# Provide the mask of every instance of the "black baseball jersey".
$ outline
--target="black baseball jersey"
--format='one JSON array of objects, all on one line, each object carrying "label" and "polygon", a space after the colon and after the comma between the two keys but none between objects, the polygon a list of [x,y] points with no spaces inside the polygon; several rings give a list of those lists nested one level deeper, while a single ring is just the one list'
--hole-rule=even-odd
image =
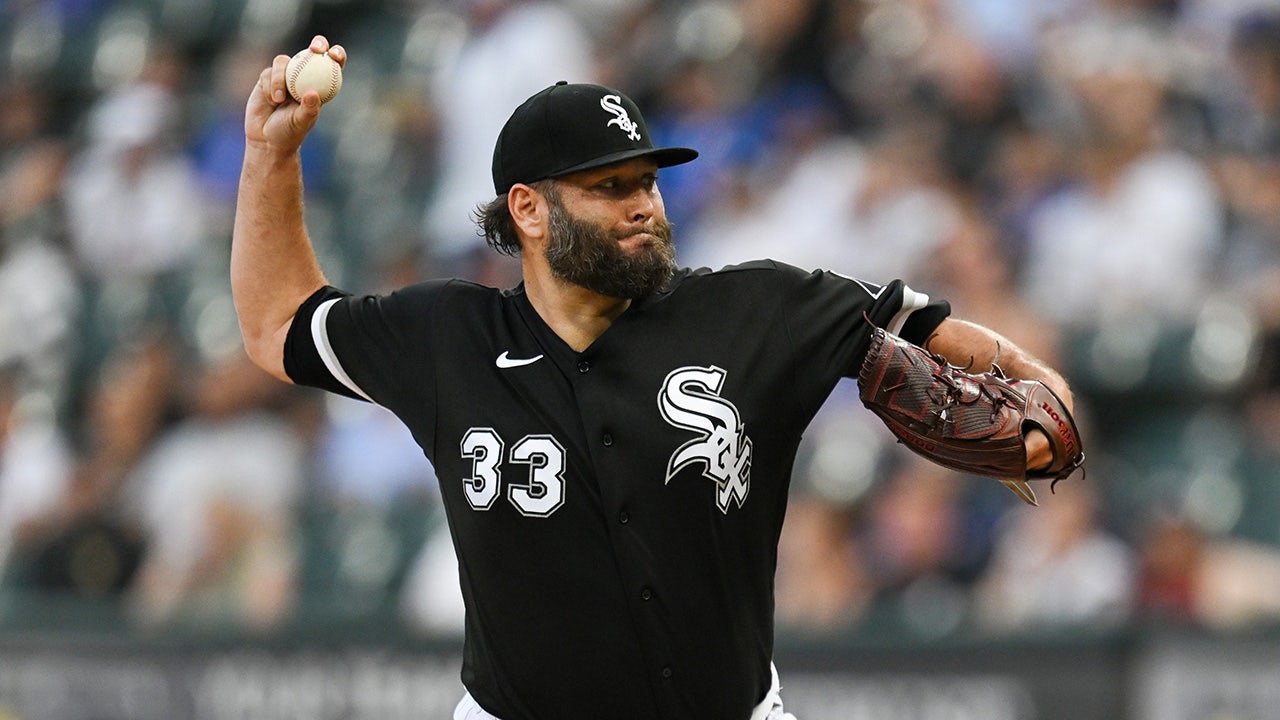
[{"label": "black baseball jersey", "polygon": [[763,261],[719,270],[682,270],[660,294],[634,302],[586,351],[574,352],[540,319],[522,288],[502,291],[458,280],[426,281],[383,297],[354,297],[326,287],[305,302],[294,321],[285,350],[285,367],[293,381],[376,402],[392,411],[408,426],[436,470],[458,559],[466,609],[463,683],[482,707],[503,720],[546,720],[567,718],[745,720],[769,688],[773,635],[773,578],[792,467],[802,432],[841,377],[856,376],[869,341],[870,322],[922,343],[950,309],[894,281],[884,286]]}]

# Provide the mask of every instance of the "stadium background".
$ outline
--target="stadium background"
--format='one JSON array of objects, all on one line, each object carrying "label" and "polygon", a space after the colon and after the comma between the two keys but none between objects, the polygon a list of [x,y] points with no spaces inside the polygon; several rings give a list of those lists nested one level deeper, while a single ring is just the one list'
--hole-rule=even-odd
[{"label": "stadium background", "polygon": [[562,77],[623,87],[640,102],[659,141],[701,148],[697,164],[664,171],[661,183],[685,263],[715,265],[763,255],[876,280],[900,276],[1059,365],[1075,385],[1089,466],[1030,511],[996,484],[927,468],[886,441],[845,385],[818,418],[798,465],[778,573],[778,652],[789,708],[805,720],[879,718],[1098,718],[1248,720],[1275,716],[1280,606],[1280,399],[1275,351],[1280,302],[1280,4],[1266,0],[566,0],[562,2],[274,0],[0,0],[0,719],[445,718],[458,696],[458,595],[429,465],[381,411],[268,381],[242,358],[225,273],[247,90],[274,53],[296,51],[321,32],[351,53],[343,91],[304,148],[308,222],[330,278],[350,290],[375,291],[445,273],[510,285],[516,268],[487,251],[467,223],[467,210],[486,196],[491,138],[518,100]]}]

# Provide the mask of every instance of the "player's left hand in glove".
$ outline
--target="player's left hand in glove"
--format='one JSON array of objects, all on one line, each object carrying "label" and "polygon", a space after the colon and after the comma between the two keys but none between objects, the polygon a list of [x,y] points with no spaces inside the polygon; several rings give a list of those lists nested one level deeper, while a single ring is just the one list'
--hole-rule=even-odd
[{"label": "player's left hand in glove", "polygon": [[[1038,381],[1007,379],[996,365],[989,372],[972,373],[948,363],[945,359],[877,327],[859,376],[860,396],[865,406],[875,413],[905,446],[934,462],[954,470],[998,479],[1028,504],[1038,504],[1028,479],[1065,479],[1085,461],[1077,428],[1064,403],[1049,387]],[[1053,458],[1047,466],[1028,470],[1025,434],[1038,428],[1049,439]]]}]

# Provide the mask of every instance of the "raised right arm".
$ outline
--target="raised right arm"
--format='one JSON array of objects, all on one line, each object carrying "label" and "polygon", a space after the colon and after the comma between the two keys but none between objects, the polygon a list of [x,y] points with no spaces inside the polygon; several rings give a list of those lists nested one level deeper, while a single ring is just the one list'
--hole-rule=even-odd
[{"label": "raised right arm", "polygon": [[[303,193],[299,147],[319,117],[321,104],[315,91],[305,94],[300,104],[292,99],[285,88],[285,69],[290,57],[279,54],[270,68],[263,70],[247,101],[245,119],[246,147],[234,221],[230,268],[232,293],[246,351],[255,364],[282,380],[290,381],[283,366],[283,348],[292,319],[304,300],[327,283],[307,234],[303,214]],[[347,57],[342,46],[331,46],[323,36],[317,36],[310,45],[312,51],[327,53],[344,65]]]}]

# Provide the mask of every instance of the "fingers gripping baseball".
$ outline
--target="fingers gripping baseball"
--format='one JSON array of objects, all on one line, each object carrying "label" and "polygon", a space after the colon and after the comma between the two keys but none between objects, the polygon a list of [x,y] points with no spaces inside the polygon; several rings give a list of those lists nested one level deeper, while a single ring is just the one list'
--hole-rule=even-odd
[{"label": "fingers gripping baseball", "polygon": [[[285,152],[295,151],[315,125],[320,115],[322,99],[317,91],[312,89],[300,93],[300,101],[291,95],[288,85],[288,68],[292,56],[280,54],[275,57],[271,66],[263,70],[250,96],[246,111],[245,133],[249,142],[262,143]],[[344,48],[339,45],[330,46],[324,36],[316,36],[308,49],[311,53],[325,55],[340,67],[344,66],[347,58]]]}]

